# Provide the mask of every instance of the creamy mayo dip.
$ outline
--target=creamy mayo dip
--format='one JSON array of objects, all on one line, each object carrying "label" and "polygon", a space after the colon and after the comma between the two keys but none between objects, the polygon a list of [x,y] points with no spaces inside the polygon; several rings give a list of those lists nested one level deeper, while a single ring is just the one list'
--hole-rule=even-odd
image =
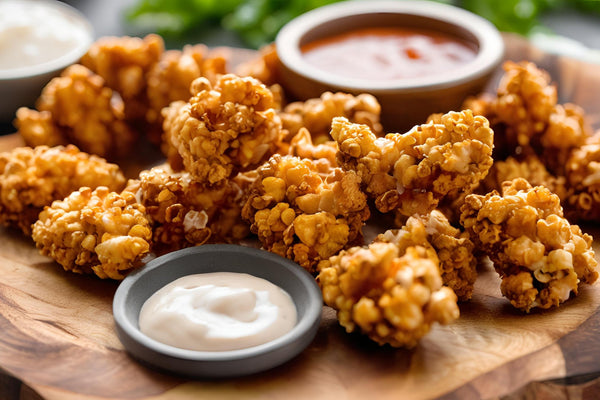
[{"label": "creamy mayo dip", "polygon": [[248,274],[227,272],[192,274],[178,279],[160,289],[145,302],[140,311],[139,325],[142,332],[153,339],[175,347],[200,351],[224,351],[242,349],[269,342],[285,334],[295,326],[297,319],[297,312],[292,299],[284,290],[268,281]]},{"label": "creamy mayo dip", "polygon": [[50,62],[88,45],[92,39],[91,30],[87,22],[65,7],[60,7],[61,3],[53,4],[45,2],[18,0],[0,0],[0,71],[17,69],[34,66]]}]

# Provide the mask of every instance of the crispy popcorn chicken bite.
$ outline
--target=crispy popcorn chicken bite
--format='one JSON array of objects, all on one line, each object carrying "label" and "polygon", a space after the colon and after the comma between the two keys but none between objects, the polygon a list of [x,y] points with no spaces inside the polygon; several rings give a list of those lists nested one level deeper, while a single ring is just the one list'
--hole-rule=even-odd
[{"label": "crispy popcorn chicken bite", "polygon": [[598,278],[597,263],[591,246],[592,236],[583,233],[577,225],[571,225],[563,216],[559,198],[542,186],[532,187],[525,179],[516,179],[504,183],[502,197],[495,191],[483,196],[474,194],[467,196],[462,208],[461,223],[468,231],[472,240],[479,249],[489,256],[502,280],[501,289],[504,296],[508,298],[513,306],[527,312],[534,308],[545,309],[558,306],[569,298],[572,292],[576,296],[579,282],[592,284]]},{"label": "crispy popcorn chicken bite", "polygon": [[557,104],[557,91],[555,86],[551,84],[549,74],[530,62],[515,63],[509,61],[504,64],[505,73],[501,79],[495,97],[487,94],[466,101],[462,108],[470,108],[477,114],[487,116],[492,127],[497,133],[495,142],[496,148],[495,159],[503,159],[511,155],[538,156],[552,174],[564,175],[564,166],[571,150],[582,145],[591,134],[591,129],[581,108],[573,104]]},{"label": "crispy popcorn chicken bite", "polygon": [[0,221],[3,225],[16,227],[20,229],[28,236],[31,232],[31,226],[37,219],[44,206],[48,206],[55,200],[63,199],[75,190],[83,186],[95,187],[100,186],[106,186],[113,190],[121,190],[125,184],[125,179],[118,165],[109,163],[98,157],[81,152],[73,145],[55,147],[39,146],[34,148],[26,147],[16,148],[9,152],[0,153]]},{"label": "crispy popcorn chicken bite", "polygon": [[430,214],[416,215],[408,218],[401,228],[388,230],[375,238],[375,242],[383,242],[395,244],[400,250],[400,254],[404,254],[407,248],[413,246],[421,246],[429,251],[433,250],[439,261],[439,268],[443,283],[454,291],[460,301],[465,301],[471,299],[477,274],[477,261],[473,254],[474,246],[467,234],[452,226],[443,213],[438,210],[433,210]]},{"label": "crispy popcorn chicken bite", "polygon": [[164,50],[164,40],[159,36],[152,33],[143,38],[125,36],[121,37],[103,37],[95,42],[81,60],[82,64],[102,77],[106,82],[107,86],[119,93],[125,102],[125,118],[132,123],[144,121],[148,107],[147,84],[147,74],[159,60]]},{"label": "crispy popcorn chicken bite", "polygon": [[494,190],[500,192],[502,189],[502,183],[506,181],[510,181],[517,178],[524,178],[533,186],[543,186],[549,189],[553,193],[557,195],[562,202],[567,196],[567,185],[565,177],[560,176],[556,176],[550,173],[540,159],[535,154],[524,158],[520,161],[516,158],[511,156],[504,160],[495,161],[489,173],[482,183],[483,188],[488,192]]},{"label": "crispy popcorn chicken bite", "polygon": [[138,135],[124,121],[123,109],[124,105],[120,97],[107,86],[102,78],[83,66],[76,64],[69,67],[58,77],[51,80],[44,88],[37,102],[37,111],[24,108],[18,109],[15,125],[28,146],[46,145],[51,146],[70,143],[77,146],[83,151],[103,157],[117,158],[129,153]]},{"label": "crispy popcorn chicken bite", "polygon": [[199,78],[194,81],[191,88],[193,95],[187,104],[175,103],[172,110],[165,110],[165,126],[168,139],[182,158],[184,167],[197,181],[211,185],[217,184],[241,172],[256,168],[274,153],[281,130],[281,122],[273,108],[274,100],[271,91],[258,81],[250,77],[243,78],[229,74],[220,77],[214,86],[205,78]]},{"label": "crispy popcorn chicken bite", "polygon": [[394,347],[414,347],[423,336],[427,334],[434,323],[448,324],[459,317],[456,294],[450,288],[443,286],[438,267],[438,260],[434,253],[420,246],[409,246],[402,255],[398,246],[391,243],[376,242],[366,247],[355,247],[342,251],[325,262],[317,278],[322,291],[325,303],[336,310],[339,323],[349,332],[359,331],[381,345],[388,344]]},{"label": "crispy popcorn chicken bite", "polygon": [[354,124],[343,118],[335,118],[332,125],[331,135],[338,145],[337,162],[345,170],[354,170],[361,179],[363,188],[369,196],[375,199],[375,206],[382,212],[396,210],[404,215],[424,214],[436,207],[440,200],[446,196],[455,196],[461,192],[468,192],[484,178],[492,164],[493,131],[489,127],[487,119],[480,116],[474,116],[469,109],[462,112],[451,112],[439,117],[439,123],[430,122],[416,127],[404,134],[389,133],[383,138],[377,138],[366,125]]},{"label": "crispy popcorn chicken bite", "polygon": [[283,125],[284,142],[288,142],[304,127],[310,132],[316,145],[331,139],[329,134],[333,117],[344,117],[352,122],[367,125],[376,134],[380,134],[382,130],[380,122],[381,106],[375,97],[369,94],[354,95],[340,92],[334,93],[325,91],[320,97],[291,103],[286,106],[279,114]]},{"label": "crispy popcorn chicken bite", "polygon": [[250,191],[242,211],[242,216],[251,226],[251,231],[257,235],[264,248],[297,262],[313,274],[318,262],[329,257],[344,248],[362,241],[362,227],[370,215],[366,197],[360,190],[360,180],[355,173],[329,167],[324,170],[312,160],[289,156],[273,155],[270,160],[258,169],[258,176]]},{"label": "crispy popcorn chicken bite", "polygon": [[219,75],[226,73],[227,56],[224,52],[216,51],[211,51],[204,45],[185,45],[182,50],[169,50],[164,52],[157,63],[153,65],[146,75],[147,87],[148,107],[145,117],[151,130],[150,139],[154,142],[160,142],[160,136],[162,132],[162,124],[163,118],[161,114],[162,109],[175,101],[186,101],[191,97],[190,88],[191,84],[197,77],[206,77],[209,81],[214,83]]},{"label": "crispy popcorn chicken bite", "polygon": [[272,85],[279,84],[280,80],[279,66],[280,62],[276,51],[276,47],[274,43],[271,43],[260,48],[257,57],[255,57],[238,65],[234,71],[236,75],[243,76],[249,76],[257,79],[267,85]]},{"label": "crispy popcorn chicken bite", "polygon": [[219,187],[207,188],[194,181],[187,172],[175,173],[168,166],[164,165],[140,172],[139,179],[131,180],[125,190],[134,193],[139,202],[145,207],[145,212],[149,219],[153,234],[151,251],[161,254],[187,247],[200,245],[210,241],[235,241],[244,238],[249,232],[248,226],[240,219],[242,190],[236,181],[229,181]]},{"label": "crispy popcorn chicken bite", "polygon": [[327,161],[331,167],[337,166],[336,158],[337,150],[337,143],[334,141],[326,141],[322,143],[315,144],[309,131],[303,127],[298,132],[292,139],[289,145],[288,155],[297,156],[301,158],[308,158],[317,162]]},{"label": "crispy popcorn chicken bite", "polygon": [[600,134],[597,134],[590,138],[586,144],[572,151],[566,165],[566,177],[568,184],[568,192],[567,197],[563,204],[565,210],[565,214],[570,221],[600,221]]},{"label": "crispy popcorn chicken bite", "polygon": [[39,220],[34,224],[32,237],[41,253],[54,259],[66,270],[78,273],[95,273],[99,278],[122,279],[126,273],[139,265],[141,258],[149,252],[152,233],[143,206],[137,203],[134,195],[128,192],[120,194],[111,191],[106,187],[101,186],[93,190],[85,186],[72,193],[63,200],[57,200],[41,212]]}]

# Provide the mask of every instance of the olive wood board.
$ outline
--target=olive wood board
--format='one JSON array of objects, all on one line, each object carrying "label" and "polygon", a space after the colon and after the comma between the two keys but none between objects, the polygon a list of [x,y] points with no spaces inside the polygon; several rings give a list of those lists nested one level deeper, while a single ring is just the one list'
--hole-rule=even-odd
[{"label": "olive wood board", "polygon": [[[117,338],[112,313],[112,298],[119,283],[66,272],[53,261],[39,254],[31,239],[13,230],[0,228],[0,372],[0,399],[52,399],[61,400],[136,399],[161,400],[265,398],[272,399],[400,399],[427,399],[434,398],[463,399],[498,398],[514,393],[538,393],[554,389],[554,398],[559,399],[568,384],[578,384],[578,393],[590,393],[589,381],[600,374],[600,283],[581,287],[579,294],[557,309],[524,314],[514,309],[500,294],[498,277],[490,266],[481,268],[472,300],[460,305],[461,317],[449,326],[436,325],[416,348],[409,350],[378,346],[359,334],[348,334],[338,325],[333,309],[324,306],[320,328],[312,344],[296,358],[267,372],[229,380],[190,380],[156,371],[132,360]],[[600,86],[598,67],[571,59],[544,54],[516,35],[504,35],[507,46],[506,59],[518,60],[529,59],[548,71],[557,84],[561,102],[571,101],[583,106],[597,129],[600,121],[600,103],[597,96]],[[0,152],[21,145],[21,139],[14,134],[0,137]],[[584,225],[583,230],[600,238],[600,229]],[[594,247],[599,260],[600,240],[595,240]],[[233,49],[238,55],[249,51]]]}]

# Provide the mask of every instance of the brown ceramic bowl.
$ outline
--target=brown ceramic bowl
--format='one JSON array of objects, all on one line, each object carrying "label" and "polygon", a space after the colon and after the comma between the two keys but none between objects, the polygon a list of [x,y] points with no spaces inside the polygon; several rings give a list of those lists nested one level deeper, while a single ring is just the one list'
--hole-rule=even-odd
[{"label": "brown ceramic bowl", "polygon": [[[443,4],[426,1],[347,1],[319,8],[299,16],[282,28],[276,39],[277,52],[281,62],[281,82],[287,93],[299,100],[318,97],[325,91],[339,91],[356,94],[370,93],[376,96],[382,107],[382,122],[387,132],[403,132],[417,124],[424,123],[430,114],[457,110],[466,97],[481,92],[485,85],[501,62],[505,50],[500,32],[488,21],[463,9]],[[362,28],[401,27],[409,29],[425,29],[455,38],[471,45],[477,50],[474,59],[452,70],[426,77],[380,80],[349,78],[325,71],[308,63],[303,56],[301,47],[314,41]]]}]

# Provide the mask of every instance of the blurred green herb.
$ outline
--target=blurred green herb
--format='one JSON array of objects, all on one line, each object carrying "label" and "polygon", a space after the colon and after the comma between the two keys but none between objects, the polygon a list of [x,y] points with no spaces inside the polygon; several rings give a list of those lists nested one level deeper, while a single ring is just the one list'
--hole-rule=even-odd
[{"label": "blurred green herb", "polygon": [[[235,32],[250,47],[257,48],[272,41],[281,27],[296,16],[315,8],[344,0],[139,0],[127,15],[127,19],[131,22],[165,35],[181,35],[193,29],[204,27],[219,27]],[[600,14],[600,0],[437,0],[464,8],[482,16],[496,25],[500,30],[527,35],[537,29],[543,29],[539,19],[541,14],[552,10],[567,9],[575,9],[583,12]]]}]

